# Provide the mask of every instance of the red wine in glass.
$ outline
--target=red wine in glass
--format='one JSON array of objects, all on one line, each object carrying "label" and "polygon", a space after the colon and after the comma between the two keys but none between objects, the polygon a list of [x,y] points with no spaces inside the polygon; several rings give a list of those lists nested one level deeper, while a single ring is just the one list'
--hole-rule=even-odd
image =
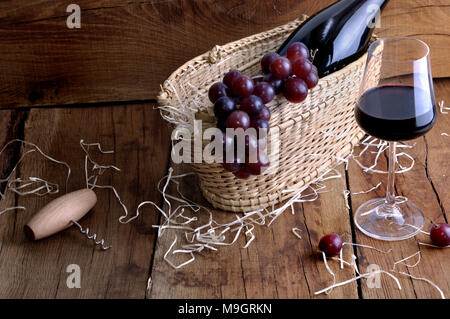
[{"label": "red wine in glass", "polygon": [[356,120],[360,127],[370,135],[388,141],[403,141],[413,139],[423,135],[431,129],[435,122],[437,115],[435,101],[429,90],[424,90],[417,87],[405,85],[385,85],[373,88],[367,91],[361,96],[355,109],[355,114]]},{"label": "red wine in glass", "polygon": [[[430,130],[436,121],[437,113],[429,55],[430,49],[423,41],[407,37],[386,37],[373,42],[369,48],[367,61],[358,100],[355,106],[355,118],[360,127],[367,133],[372,136],[389,142],[389,163],[387,180],[386,197],[372,199],[362,204],[355,212],[353,218],[358,229],[366,235],[380,240],[393,241],[407,239],[417,234],[424,225],[424,216],[419,207],[410,200],[395,195],[395,167],[397,162],[396,145],[398,141],[410,140],[422,136]],[[404,187],[417,187],[413,184]]]}]

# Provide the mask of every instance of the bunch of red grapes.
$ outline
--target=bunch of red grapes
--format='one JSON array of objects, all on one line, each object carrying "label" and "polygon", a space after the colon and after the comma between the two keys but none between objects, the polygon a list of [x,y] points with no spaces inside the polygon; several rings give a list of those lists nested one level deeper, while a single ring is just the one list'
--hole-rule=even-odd
[{"label": "bunch of red grapes", "polygon": [[[227,128],[234,129],[241,129],[245,131],[250,128],[254,128],[257,134],[245,134],[245,155],[235,154],[236,148],[236,137],[223,134],[224,154],[224,161],[223,165],[226,170],[232,172],[237,178],[245,179],[253,175],[261,175],[270,164],[266,151],[266,137],[269,130],[270,111],[265,105],[274,99],[275,95],[283,93],[287,100],[294,103],[299,103],[306,99],[309,90],[318,84],[317,68],[310,61],[309,49],[302,43],[296,42],[288,48],[286,58],[275,53],[268,53],[261,59],[262,74],[251,78],[236,70],[232,70],[227,73],[221,82],[213,84],[209,90],[209,99],[214,105],[214,111],[217,121],[217,126],[225,133]],[[249,154],[257,154],[256,159],[249,161]],[[231,153],[231,158],[227,157]]]},{"label": "bunch of red grapes", "polygon": [[282,93],[289,102],[295,103],[299,103],[305,100],[308,94],[308,90],[316,86],[319,80],[317,68],[311,63],[309,50],[306,45],[300,42],[295,42],[288,47],[286,52],[286,56],[281,56],[276,53],[268,53],[262,58],[261,63],[262,70],[265,75],[263,80],[271,84],[275,88],[276,94]]}]

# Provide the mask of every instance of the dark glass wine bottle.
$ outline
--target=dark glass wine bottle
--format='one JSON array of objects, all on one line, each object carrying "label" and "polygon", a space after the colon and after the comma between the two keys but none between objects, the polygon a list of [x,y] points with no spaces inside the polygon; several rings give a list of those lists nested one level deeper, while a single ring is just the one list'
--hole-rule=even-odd
[{"label": "dark glass wine bottle", "polygon": [[284,55],[289,45],[295,42],[302,42],[307,45],[313,56],[313,63],[318,69],[319,77],[323,77],[344,67],[362,56],[367,51],[372,34],[376,24],[376,20],[389,0],[341,0],[324,9],[311,17],[295,30],[281,46],[277,51],[280,55]]}]

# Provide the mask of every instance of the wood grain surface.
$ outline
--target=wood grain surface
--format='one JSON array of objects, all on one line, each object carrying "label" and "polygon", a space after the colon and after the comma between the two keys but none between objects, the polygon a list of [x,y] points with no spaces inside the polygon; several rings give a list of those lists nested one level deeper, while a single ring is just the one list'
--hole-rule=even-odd
[{"label": "wood grain surface", "polygon": [[[42,241],[30,242],[24,237],[23,226],[35,212],[55,196],[36,197],[32,196],[20,197],[8,192],[0,204],[0,210],[15,205],[23,205],[28,209],[8,212],[0,216],[0,297],[9,298],[222,298],[439,298],[438,291],[427,283],[398,275],[403,290],[398,290],[392,278],[383,275],[380,288],[369,288],[364,279],[336,289],[329,295],[314,296],[314,292],[330,285],[332,280],[318,254],[318,242],[323,235],[332,232],[343,235],[344,240],[373,246],[385,250],[392,248],[392,254],[384,254],[365,248],[345,248],[344,255],[347,261],[354,252],[361,271],[366,271],[369,265],[376,264],[389,271],[395,262],[420,250],[423,259],[417,267],[409,269],[399,264],[398,270],[432,280],[450,297],[450,251],[419,246],[418,242],[430,242],[426,235],[421,234],[411,239],[395,243],[389,243],[370,239],[356,230],[351,215],[361,203],[376,196],[384,196],[385,176],[365,173],[351,161],[348,170],[338,167],[344,178],[327,181],[327,190],[317,201],[295,205],[295,215],[288,209],[271,227],[259,226],[255,228],[255,239],[247,249],[242,248],[248,239],[243,235],[235,245],[220,248],[218,252],[204,251],[198,254],[194,262],[179,270],[173,269],[162,259],[177,233],[168,229],[159,239],[154,225],[161,222],[156,210],[146,206],[137,220],[127,225],[120,224],[117,219],[124,213],[110,190],[97,189],[98,205],[79,223],[97,233],[113,246],[109,251],[102,251],[73,227]],[[36,108],[0,111],[0,147],[14,137],[36,143],[51,156],[68,162],[73,171],[67,191],[75,190],[84,186],[84,155],[79,146],[80,139],[90,142],[101,142],[105,150],[114,149],[114,154],[91,153],[99,163],[118,165],[123,171],[103,175],[98,184],[114,185],[133,215],[140,201],[150,200],[167,210],[155,185],[167,172],[169,164],[169,132],[152,104],[130,104],[97,107],[78,107]],[[450,133],[450,115],[439,114],[436,126],[424,137],[414,140],[415,147],[408,151],[416,161],[413,171],[397,175],[397,192],[417,203],[425,212],[428,231],[431,222],[449,221],[450,199],[448,195],[450,138],[441,133]],[[65,169],[32,153],[16,170],[16,177],[38,176],[64,186]],[[7,175],[25,149],[16,145],[0,156],[2,177]],[[183,194],[201,204],[208,205],[200,194],[195,177],[188,177],[179,184]],[[79,264],[81,271],[81,288],[67,288],[66,281],[69,275],[66,271],[69,264]],[[435,80],[436,100],[450,101],[450,79]],[[340,271],[338,262],[329,262],[339,282],[356,276],[354,270],[347,267]],[[383,183],[382,188],[368,194],[350,195],[349,202],[351,208],[347,209],[343,193],[346,189],[353,193],[374,187],[379,182]],[[236,215],[214,210],[214,218],[219,222],[232,221]],[[291,231],[293,227],[300,228],[302,239],[295,237]],[[175,165],[175,173],[185,172],[189,168]],[[361,159],[368,162],[374,157],[368,153]],[[386,166],[386,158],[380,158],[380,169]],[[209,215],[202,213],[198,217],[204,221]],[[168,193],[176,191],[172,185]]]},{"label": "wood grain surface", "polygon": [[[165,0],[131,1],[113,0],[76,1],[81,9],[81,29],[68,29],[66,25],[68,3],[61,1],[48,1],[5,0],[0,3],[0,107],[38,106],[117,101],[147,101],[155,99],[160,84],[178,67],[192,58],[209,50],[216,44],[222,44],[264,31],[292,20],[304,13],[310,15],[331,4],[333,0],[273,0],[268,1],[252,0]],[[382,17],[380,35],[410,35],[419,37],[429,42],[432,47],[433,72],[435,77],[450,76],[450,67],[447,49],[450,45],[450,32],[447,21],[450,17],[450,8],[445,0],[396,0],[389,3]]]},{"label": "wood grain surface", "polygon": [[[4,261],[0,267],[0,297],[17,298],[115,298],[119,297],[144,298],[146,285],[156,237],[152,225],[158,222],[158,216],[153,213],[143,215],[128,225],[119,224],[118,219],[123,213],[110,190],[98,189],[96,193],[98,197],[98,205],[79,223],[106,240],[106,244],[112,245],[112,250],[102,251],[97,248],[73,227],[46,240],[30,243],[24,236],[23,227],[33,214],[55,196],[17,198],[11,193],[7,193],[6,201],[1,207],[15,203],[26,207],[27,211],[8,212],[0,217],[2,235],[0,255]],[[105,150],[114,150],[115,154],[91,153],[98,163],[113,164],[121,168],[121,172],[103,175],[98,184],[114,185],[133,215],[137,204],[145,199],[160,203],[161,199],[154,186],[167,169],[170,142],[167,128],[151,105],[124,105],[112,107],[56,109],[32,109],[24,122],[24,131],[16,134],[38,145],[48,154],[68,163],[72,169],[72,175],[69,181],[68,192],[85,187],[84,168],[84,154],[79,145],[80,138],[90,143],[101,142]],[[18,172],[21,177],[37,176],[64,186],[66,173],[64,166],[52,163],[33,153],[20,164]],[[82,270],[81,289],[69,289],[66,284],[67,274],[66,269],[69,264],[78,264]],[[0,146],[11,137],[2,137]],[[2,111],[2,116],[16,111]]]},{"label": "wood grain surface", "polygon": [[[167,231],[158,241],[152,273],[152,287],[149,298],[313,298],[314,292],[330,284],[330,277],[316,248],[321,237],[330,232],[336,232],[351,240],[351,222],[342,193],[336,192],[323,193],[320,200],[311,203],[295,204],[294,215],[289,208],[271,227],[261,226],[255,230],[256,239],[247,249],[242,249],[246,242],[245,235],[233,246],[222,249],[217,253],[206,253],[199,256],[198,260],[179,271],[175,271],[164,261],[163,256],[173,242],[175,233]],[[358,298],[356,282],[329,296],[333,298]],[[234,214],[214,211],[214,219],[219,223],[227,223],[235,219]],[[337,274],[337,280],[343,280],[354,275],[354,270],[349,268],[338,273],[337,263],[331,266]],[[345,190],[345,178],[328,183],[328,187]],[[198,194],[198,190],[190,191],[194,199],[202,205],[207,205],[206,201]],[[296,238],[290,230],[294,227],[299,228],[302,240]],[[208,214],[203,214],[204,222],[207,222]],[[177,167],[176,172],[184,172],[183,168]],[[348,250],[343,258],[350,258]],[[181,238],[184,232],[179,232],[177,237]],[[193,185],[195,180],[185,182]],[[345,175],[342,168],[340,172]]]}]

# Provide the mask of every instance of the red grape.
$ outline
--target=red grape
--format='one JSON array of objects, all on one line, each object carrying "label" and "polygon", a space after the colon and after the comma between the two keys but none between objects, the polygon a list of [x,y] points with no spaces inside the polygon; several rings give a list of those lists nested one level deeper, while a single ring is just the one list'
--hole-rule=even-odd
[{"label": "red grape", "polygon": [[256,137],[252,135],[246,135],[245,138],[245,154],[246,162],[253,161],[254,163],[257,159],[258,155],[258,141]]},{"label": "red grape", "polygon": [[306,78],[304,78],[305,81],[309,89],[314,88],[318,83],[319,79],[317,73],[312,72],[308,74]]},{"label": "red grape", "polygon": [[235,110],[235,103],[233,99],[229,97],[225,96],[220,98],[215,102],[214,107],[214,112],[216,117],[221,119],[225,119],[227,118],[229,114]]},{"label": "red grape", "polygon": [[239,76],[243,74],[240,71],[236,70],[231,70],[224,76],[223,81],[224,84],[231,88],[232,86],[232,82]]},{"label": "red grape", "polygon": [[252,79],[245,75],[241,75],[237,77],[233,80],[232,86],[232,90],[234,94],[240,98],[244,98],[252,94],[254,89],[254,83]]},{"label": "red grape", "polygon": [[245,131],[236,131],[231,134],[227,136],[227,140],[224,143],[224,162],[228,162],[232,161],[233,163],[237,162],[243,164],[245,163],[246,156],[245,149],[245,141],[244,139],[245,135]]},{"label": "red grape", "polygon": [[280,94],[282,91],[283,84],[283,80],[275,77],[271,74],[270,73],[266,75],[265,80],[267,82],[271,84],[275,91],[275,94]]},{"label": "red grape", "polygon": [[269,121],[271,117],[271,113],[269,109],[265,105],[258,115],[252,117],[252,119],[256,119],[259,118],[263,119],[267,121]]},{"label": "red grape", "polygon": [[259,83],[255,86],[253,94],[257,96],[261,99],[264,104],[266,104],[272,101],[275,96],[275,91],[273,87],[270,83],[264,82],[260,82],[262,83]]},{"label": "red grape", "polygon": [[261,118],[252,118],[250,122],[250,127],[252,127],[256,129],[257,130],[260,128],[269,130],[269,125],[267,121]]},{"label": "red grape", "polygon": [[[224,168],[226,170],[233,173],[236,172],[241,169],[244,163],[245,162],[238,157],[234,157],[232,152],[227,152],[224,157],[222,165]],[[231,158],[231,162],[230,160]]]},{"label": "red grape", "polygon": [[241,169],[233,174],[240,179],[246,179],[250,177],[251,175],[251,174],[246,166],[247,165],[243,165]]},{"label": "red grape", "polygon": [[309,50],[306,45],[300,42],[293,42],[288,48],[286,54],[287,58],[291,61],[295,61],[298,57],[299,58],[309,59],[310,55]]},{"label": "red grape", "polygon": [[265,152],[259,152],[257,162],[255,163],[249,163],[245,164],[245,165],[252,175],[259,175],[263,173],[266,168],[270,166],[270,162],[268,157]]},{"label": "red grape", "polygon": [[273,61],[280,56],[279,55],[279,54],[273,52],[265,54],[261,61],[261,65],[263,73],[269,73],[270,71],[270,66]]},{"label": "red grape", "polygon": [[240,110],[245,112],[250,115],[258,115],[261,111],[264,106],[263,102],[262,101],[259,97],[254,95],[250,95],[242,100],[241,103]]},{"label": "red grape", "polygon": [[258,140],[258,146],[259,152],[262,152],[266,150],[267,146],[267,139],[265,138],[261,138],[259,139]]},{"label": "red grape", "polygon": [[297,58],[292,64],[292,68],[293,72],[296,76],[301,78],[304,79],[312,72],[312,65],[310,61],[306,59],[302,58]]},{"label": "red grape", "polygon": [[261,118],[252,118],[250,122],[250,127],[255,128],[257,132],[258,139],[260,139],[266,137],[270,127],[268,122],[265,120]]},{"label": "red grape", "polygon": [[254,135],[246,133],[245,136],[245,149],[247,153],[251,148],[256,149],[258,148],[258,141]]},{"label": "red grape", "polygon": [[250,124],[250,119],[249,115],[245,112],[237,110],[231,113],[228,117],[226,121],[226,127],[229,128],[237,129],[238,128],[242,128],[244,131],[249,128]]},{"label": "red grape", "polygon": [[287,58],[283,57],[277,57],[270,65],[270,70],[273,76],[280,79],[286,78],[290,75],[292,71],[292,67],[291,63]]},{"label": "red grape", "polygon": [[217,129],[218,127],[221,131],[225,132],[226,128],[226,118],[221,118],[217,119]]},{"label": "red grape", "polygon": [[285,96],[287,100],[293,103],[297,103],[301,102],[306,99],[308,92],[308,88],[306,82],[299,78],[290,78],[285,82],[283,90]]},{"label": "red grape", "polygon": [[217,82],[210,87],[208,94],[209,98],[212,103],[214,103],[221,97],[230,95],[230,89],[225,84],[221,82]]},{"label": "red grape", "polygon": [[431,229],[430,233],[430,237],[433,243],[438,246],[440,247],[444,247],[450,245],[450,226],[447,224],[443,223],[439,223],[435,225]]},{"label": "red grape", "polygon": [[339,254],[342,248],[342,240],[340,236],[336,234],[332,233],[322,237],[319,243],[319,249],[325,253],[327,257],[331,257],[335,256]]},{"label": "red grape", "polygon": [[235,105],[240,105],[242,99],[238,97],[232,97],[232,98],[235,103]]},{"label": "red grape", "polygon": [[235,135],[229,135],[225,133],[223,133],[223,148],[224,154],[234,151],[235,143]]}]

